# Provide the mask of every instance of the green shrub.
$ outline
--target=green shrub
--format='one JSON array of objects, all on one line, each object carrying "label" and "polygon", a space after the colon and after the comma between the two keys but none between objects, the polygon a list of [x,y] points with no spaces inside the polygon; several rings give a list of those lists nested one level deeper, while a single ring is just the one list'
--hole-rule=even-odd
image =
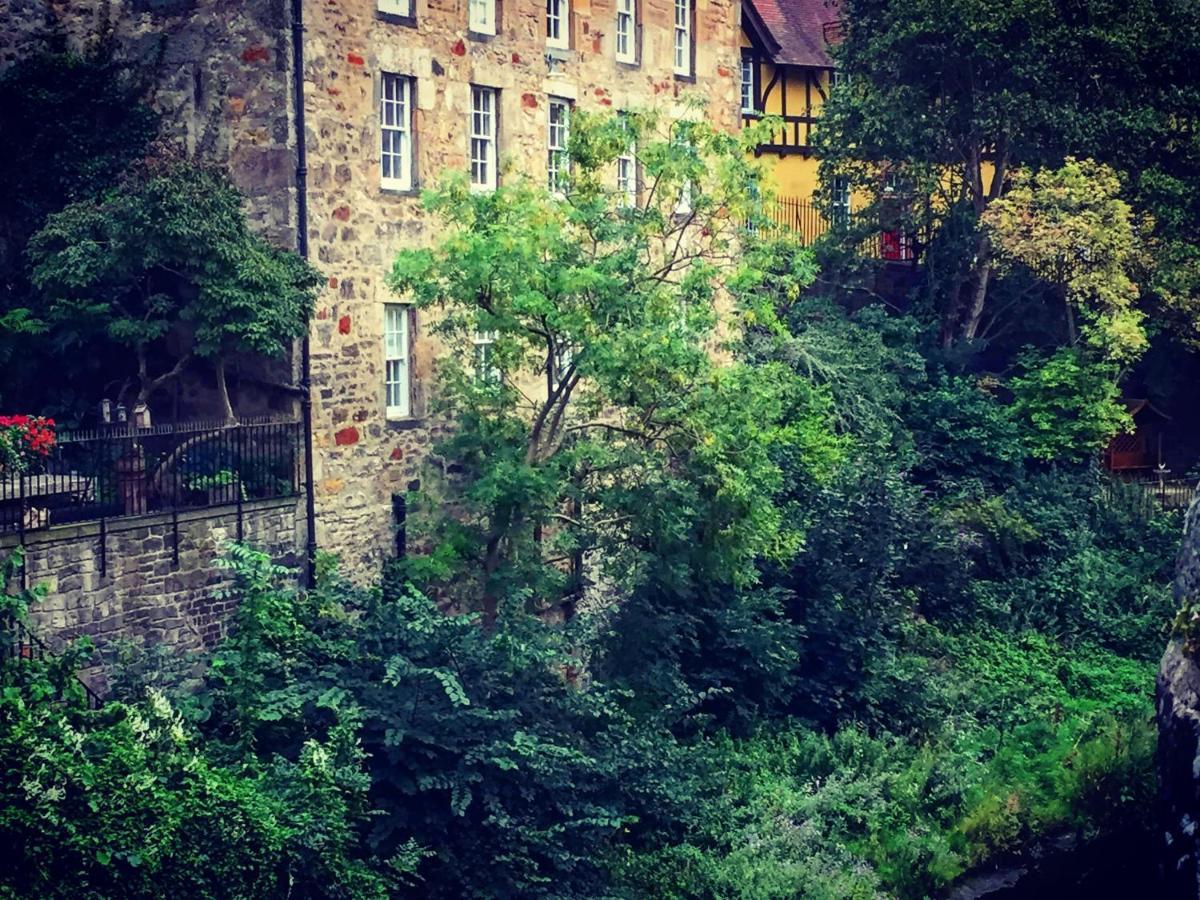
[{"label": "green shrub", "polygon": [[309,739],[323,740],[340,722],[353,721],[369,764],[372,823],[365,839],[374,852],[388,859],[401,852],[412,863],[407,891],[422,897],[602,896],[607,882],[604,855],[615,843],[681,819],[680,804],[697,802],[686,789],[686,758],[673,739],[651,720],[635,721],[622,707],[626,698],[598,683],[577,686],[581,663],[563,634],[514,608],[502,610],[495,632],[484,632],[475,616],[448,616],[410,587],[389,595],[353,587],[326,567],[318,587],[309,593],[288,589],[263,556],[239,550],[234,561],[240,603],[234,635],[214,656],[207,691],[212,703],[206,731],[228,747],[292,760]]}]

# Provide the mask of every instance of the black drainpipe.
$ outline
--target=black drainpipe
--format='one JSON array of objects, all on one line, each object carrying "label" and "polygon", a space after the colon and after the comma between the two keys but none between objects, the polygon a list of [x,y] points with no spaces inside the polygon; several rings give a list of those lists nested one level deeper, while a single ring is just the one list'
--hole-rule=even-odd
[{"label": "black drainpipe", "polygon": [[[304,93],[303,0],[292,0],[292,59],[296,141],[297,252],[304,259],[308,259],[307,172],[306,135]],[[301,375],[300,379],[302,422],[304,433],[304,455],[306,538],[306,583],[311,586],[315,580],[317,543],[315,533],[316,520],[313,451],[313,418],[311,388],[311,357],[309,328],[306,329],[301,348]]]}]

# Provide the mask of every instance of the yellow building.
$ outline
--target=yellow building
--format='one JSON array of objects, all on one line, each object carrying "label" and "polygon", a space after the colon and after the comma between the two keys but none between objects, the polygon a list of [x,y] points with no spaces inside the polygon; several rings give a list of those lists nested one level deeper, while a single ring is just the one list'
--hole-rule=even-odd
[{"label": "yellow building", "polygon": [[[841,80],[830,47],[839,40],[842,26],[837,0],[742,0],[741,112],[743,125],[751,125],[767,115],[782,119],[781,129],[755,148],[755,156],[767,159],[771,185],[776,197],[765,213],[808,244],[832,227],[850,222],[852,210],[858,210],[870,199],[860,192],[852,194],[847,179],[835,176],[829,184],[819,183],[819,162],[812,143],[824,104]],[[888,261],[911,262],[917,257],[913,236],[899,229],[884,228],[859,245],[863,254]],[[904,191],[898,187],[882,209],[886,221],[889,207],[895,216],[907,201]],[[818,207],[813,198],[820,189],[828,203]],[[892,193],[890,175],[884,193]]]},{"label": "yellow building", "polygon": [[756,155],[770,159],[775,190],[785,202],[809,203],[818,186],[818,163],[812,148],[813,130],[822,107],[837,79],[835,64],[828,51],[839,26],[837,6],[824,0],[743,0],[742,13],[741,111],[744,124],[750,124],[767,114],[783,119],[782,128],[768,141],[757,146]]}]

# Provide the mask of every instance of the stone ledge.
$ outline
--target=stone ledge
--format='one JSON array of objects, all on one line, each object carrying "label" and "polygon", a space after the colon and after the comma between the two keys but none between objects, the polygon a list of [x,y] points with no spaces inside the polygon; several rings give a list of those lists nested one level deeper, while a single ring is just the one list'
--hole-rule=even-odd
[{"label": "stone ledge", "polygon": [[[229,518],[236,519],[237,505],[224,505],[199,509],[180,510],[176,518],[169,512],[108,520],[105,529],[107,535],[115,535],[134,530],[160,526],[171,527],[174,517],[180,525],[193,522]],[[100,519],[57,526],[26,533],[24,543],[26,547],[77,540],[98,538],[100,534]],[[298,508],[303,499],[303,494],[294,497],[262,499],[244,502],[242,506],[243,518],[251,514],[279,509]],[[22,544],[20,533],[10,533],[0,536],[0,550],[7,550]]]}]

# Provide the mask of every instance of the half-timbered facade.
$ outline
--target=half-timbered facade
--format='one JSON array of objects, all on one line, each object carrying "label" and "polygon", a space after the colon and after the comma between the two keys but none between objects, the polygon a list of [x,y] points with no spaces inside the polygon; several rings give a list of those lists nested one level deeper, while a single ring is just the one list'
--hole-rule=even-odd
[{"label": "half-timbered facade", "polygon": [[827,0],[744,0],[742,8],[741,110],[742,122],[748,125],[768,114],[782,119],[782,126],[770,139],[756,147],[756,155],[769,157],[778,195],[802,203],[808,203],[817,187],[817,161],[813,153],[813,132],[822,107],[838,81],[836,66],[828,50],[837,35],[839,13],[836,4]]}]

